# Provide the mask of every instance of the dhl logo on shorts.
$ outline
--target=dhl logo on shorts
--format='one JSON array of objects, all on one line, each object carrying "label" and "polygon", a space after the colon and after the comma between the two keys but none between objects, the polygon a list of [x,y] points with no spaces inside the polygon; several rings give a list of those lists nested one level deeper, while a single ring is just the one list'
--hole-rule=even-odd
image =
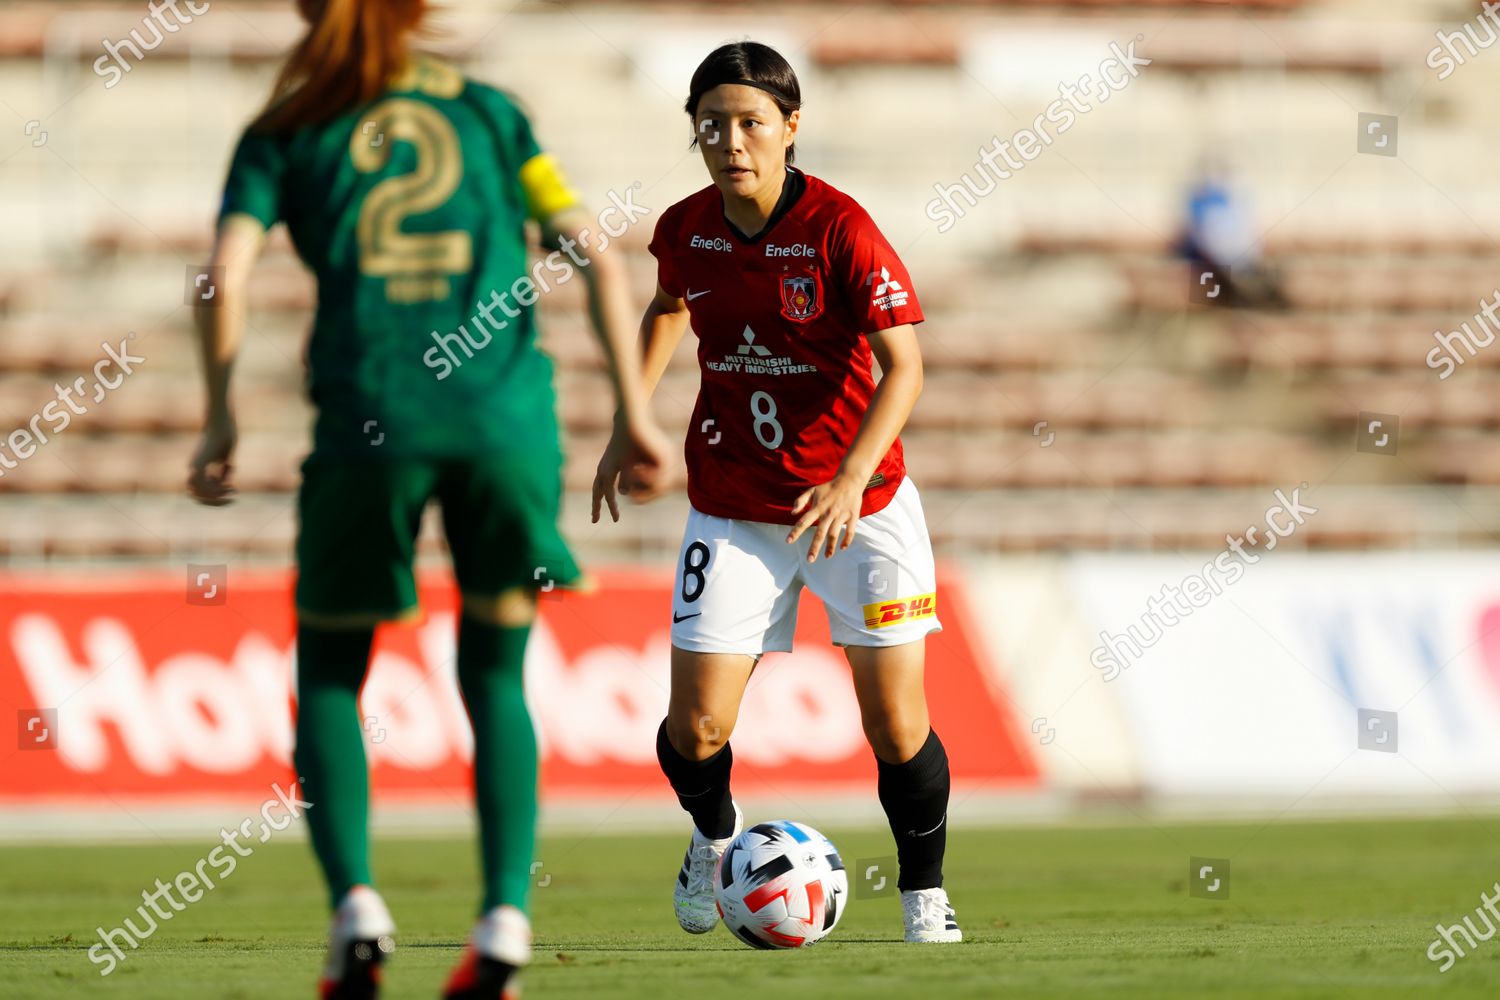
[{"label": "dhl logo on shorts", "polygon": [[863,605],[866,628],[880,628],[906,621],[927,617],[932,617],[935,613],[935,593],[929,593],[906,599],[899,599]]}]

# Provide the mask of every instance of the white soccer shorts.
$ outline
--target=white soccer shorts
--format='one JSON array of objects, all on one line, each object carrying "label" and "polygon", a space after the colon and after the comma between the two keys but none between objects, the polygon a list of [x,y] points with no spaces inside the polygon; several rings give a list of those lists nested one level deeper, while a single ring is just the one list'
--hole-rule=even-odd
[{"label": "white soccer shorts", "polygon": [[914,641],[941,629],[936,610],[934,561],[918,491],[908,476],[884,509],[860,519],[853,543],[829,559],[821,553],[814,563],[806,559],[813,531],[788,544],[788,525],[716,517],[691,509],[678,560],[671,635],[672,645],[690,651],[758,655],[770,651],[791,651],[801,589],[805,584],[825,605],[832,641],[839,646],[894,646]]}]

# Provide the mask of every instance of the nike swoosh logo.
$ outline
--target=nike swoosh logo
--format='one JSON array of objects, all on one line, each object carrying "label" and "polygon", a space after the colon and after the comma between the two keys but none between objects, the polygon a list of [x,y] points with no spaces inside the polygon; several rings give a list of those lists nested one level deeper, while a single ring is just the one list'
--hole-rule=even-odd
[{"label": "nike swoosh logo", "polygon": [[701,615],[701,612],[687,615],[679,616],[674,611],[673,616],[673,623],[679,623],[688,619]]},{"label": "nike swoosh logo", "polygon": [[687,292],[686,297],[687,301],[691,301],[710,293],[712,289],[702,291],[695,294],[689,289]]},{"label": "nike swoosh logo", "polygon": [[937,825],[927,831],[921,832],[920,833],[914,830],[909,830],[907,835],[920,838],[927,836],[935,832],[943,826],[946,821],[946,812],[944,816]]}]

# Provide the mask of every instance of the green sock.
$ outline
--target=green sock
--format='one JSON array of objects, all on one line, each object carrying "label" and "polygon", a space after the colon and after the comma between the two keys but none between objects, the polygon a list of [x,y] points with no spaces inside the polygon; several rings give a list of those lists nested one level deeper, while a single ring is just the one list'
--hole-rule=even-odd
[{"label": "green sock", "polygon": [[530,626],[510,627],[487,624],[462,616],[458,644],[458,679],[474,733],[475,795],[479,818],[484,895],[481,913],[499,905],[513,905],[527,913],[537,814],[537,749],[534,728],[524,699],[523,659]]},{"label": "green sock", "polygon": [[326,630],[300,624],[298,631],[297,687],[298,695],[294,758],[305,798],[312,804],[305,813],[314,851],[324,873],[334,907],[351,887],[372,882],[369,859],[369,778],[357,698],[367,670],[374,629]]}]

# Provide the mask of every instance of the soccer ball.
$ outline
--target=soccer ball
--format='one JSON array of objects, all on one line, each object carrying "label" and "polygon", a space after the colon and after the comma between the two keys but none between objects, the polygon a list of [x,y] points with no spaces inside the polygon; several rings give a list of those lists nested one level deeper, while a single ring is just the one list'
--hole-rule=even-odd
[{"label": "soccer ball", "polygon": [[762,823],[746,830],[733,840],[717,864],[713,886],[719,913],[729,930],[747,944],[758,949],[798,948],[816,943],[833,929],[846,906],[848,886],[844,864],[832,843],[816,830],[796,822],[781,820]]}]

